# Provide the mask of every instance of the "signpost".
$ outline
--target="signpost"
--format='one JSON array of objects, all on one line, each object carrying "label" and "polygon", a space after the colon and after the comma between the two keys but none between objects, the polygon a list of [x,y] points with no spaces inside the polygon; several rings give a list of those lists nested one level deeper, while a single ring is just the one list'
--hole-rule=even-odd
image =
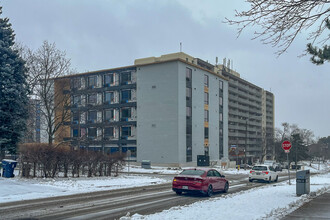
[{"label": "signpost", "polygon": [[282,147],[287,155],[288,169],[289,181],[289,185],[291,185],[290,180],[290,173],[289,169],[290,171],[290,166],[289,159],[288,155],[292,146],[291,142],[286,140],[287,141],[283,141],[282,146]]},{"label": "signpost", "polygon": [[131,155],[131,151],[129,150],[127,150],[127,155],[126,153],[127,157],[128,169],[128,175],[130,175],[130,164],[129,163]]}]

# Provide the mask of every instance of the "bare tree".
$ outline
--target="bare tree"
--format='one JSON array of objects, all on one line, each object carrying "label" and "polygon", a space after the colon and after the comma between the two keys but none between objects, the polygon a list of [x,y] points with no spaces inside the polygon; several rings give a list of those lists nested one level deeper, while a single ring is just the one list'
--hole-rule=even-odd
[{"label": "bare tree", "polygon": [[294,151],[298,147],[296,142],[298,138],[300,143],[299,150],[298,154],[305,154],[304,150],[311,144],[317,142],[314,138],[314,134],[311,130],[299,128],[297,124],[291,124],[284,122],[286,123],[282,123],[283,129],[279,129],[279,128],[276,129],[275,138],[276,155],[277,159],[284,160],[286,156],[283,150],[281,145],[284,140],[289,140],[294,146],[293,147]]},{"label": "bare tree", "polygon": [[[40,100],[41,110],[41,114],[44,124],[42,124],[46,132],[49,145],[52,145],[56,135],[61,133],[59,131],[65,121],[69,121],[70,117],[70,112],[68,107],[70,103],[70,98],[69,94],[64,94],[63,90],[69,86],[68,80],[63,80],[60,84],[54,85],[54,78],[60,77],[72,73],[70,65],[70,60],[66,58],[66,53],[57,49],[55,43],[50,44],[45,40],[42,45],[38,50],[34,51],[28,49],[23,52],[29,72],[29,83],[33,89],[31,96],[39,100]],[[55,88],[56,86],[62,88]]]},{"label": "bare tree", "polygon": [[300,33],[304,30],[310,30],[307,40],[314,42],[319,41],[316,43],[325,44],[330,39],[330,35],[322,35],[329,20],[330,12],[330,0],[250,0],[245,1],[251,4],[249,11],[236,11],[235,16],[238,20],[234,20],[226,18],[226,23],[238,26],[238,36],[249,26],[256,26],[260,27],[261,31],[255,31],[253,39],[259,38],[264,44],[270,44],[274,47],[278,47],[277,55],[280,55],[285,52]]}]

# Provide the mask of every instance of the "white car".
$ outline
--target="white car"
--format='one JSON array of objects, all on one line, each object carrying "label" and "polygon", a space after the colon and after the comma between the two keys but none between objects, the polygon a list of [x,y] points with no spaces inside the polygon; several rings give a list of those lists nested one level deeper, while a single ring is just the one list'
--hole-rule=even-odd
[{"label": "white car", "polygon": [[254,165],[249,174],[249,182],[253,182],[251,181],[256,180],[266,181],[269,183],[272,181],[277,182],[278,180],[278,175],[273,167],[273,166],[261,164],[259,165]]}]

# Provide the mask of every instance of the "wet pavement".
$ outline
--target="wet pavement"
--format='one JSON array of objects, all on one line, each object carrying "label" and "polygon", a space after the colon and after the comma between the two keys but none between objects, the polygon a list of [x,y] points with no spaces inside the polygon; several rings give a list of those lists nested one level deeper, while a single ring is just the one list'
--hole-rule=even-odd
[{"label": "wet pavement", "polygon": [[298,209],[283,218],[283,220],[291,220],[300,219],[298,220],[307,219],[330,219],[330,193],[329,191],[315,198],[309,202],[305,204]]}]

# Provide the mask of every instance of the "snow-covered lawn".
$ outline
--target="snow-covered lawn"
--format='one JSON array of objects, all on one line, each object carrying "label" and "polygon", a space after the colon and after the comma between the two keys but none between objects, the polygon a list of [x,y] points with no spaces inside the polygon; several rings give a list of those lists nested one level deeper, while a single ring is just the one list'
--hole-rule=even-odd
[{"label": "snow-covered lawn", "polygon": [[85,177],[77,178],[69,178],[47,179],[34,179],[12,178],[4,178],[0,177],[0,203],[4,203],[14,201],[49,197],[66,195],[96,191],[124,188],[143,186],[164,183],[166,182],[166,180],[159,178],[135,175],[124,175],[116,177],[105,177],[83,178]]}]

